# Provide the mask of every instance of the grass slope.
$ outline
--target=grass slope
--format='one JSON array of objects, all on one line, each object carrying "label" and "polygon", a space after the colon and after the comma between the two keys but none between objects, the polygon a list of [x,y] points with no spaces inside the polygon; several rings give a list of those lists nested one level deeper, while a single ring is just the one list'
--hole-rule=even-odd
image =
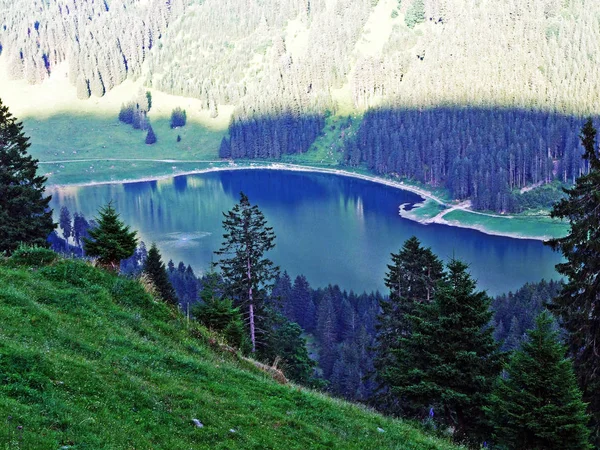
[{"label": "grass slope", "polygon": [[[80,261],[57,260],[48,265],[37,267],[17,262],[13,259],[0,260],[0,447],[36,449],[124,449],[253,448],[436,449],[454,448],[451,444],[429,437],[407,424],[381,416],[363,408],[291,385],[279,385],[249,364],[210,349],[207,331],[187,324],[180,315],[147,294],[138,282],[114,276]],[[199,429],[191,421],[196,417],[205,426]]]}]

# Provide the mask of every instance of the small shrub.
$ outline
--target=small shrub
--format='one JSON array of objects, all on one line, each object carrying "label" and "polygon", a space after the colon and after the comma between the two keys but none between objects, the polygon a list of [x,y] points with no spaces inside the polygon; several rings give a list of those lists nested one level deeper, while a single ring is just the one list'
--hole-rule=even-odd
[{"label": "small shrub", "polygon": [[129,103],[126,105],[122,105],[121,109],[119,113],[119,121],[120,121],[127,124],[132,124],[134,119],[135,108],[133,103]]},{"label": "small shrub", "polygon": [[172,112],[170,124],[171,128],[173,128],[182,127],[186,125],[187,120],[187,116],[186,111],[181,109],[182,108],[176,107]]},{"label": "small shrub", "polygon": [[57,260],[58,256],[55,252],[47,248],[36,246],[31,246],[21,245],[13,254],[10,259],[13,262],[19,265],[34,267],[39,267],[48,265]]}]

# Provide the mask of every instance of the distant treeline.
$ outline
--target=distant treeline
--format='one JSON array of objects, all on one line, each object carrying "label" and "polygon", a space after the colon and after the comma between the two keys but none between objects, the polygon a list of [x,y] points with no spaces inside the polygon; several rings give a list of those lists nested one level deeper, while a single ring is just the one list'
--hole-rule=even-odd
[{"label": "distant treeline", "polygon": [[520,211],[527,199],[520,199],[520,189],[533,185],[549,183],[554,180],[570,183],[587,170],[585,161],[581,159],[583,150],[577,138],[582,119],[546,113],[515,110],[459,108],[437,108],[429,110],[380,109],[367,112],[355,140],[349,141],[345,147],[344,161],[353,167],[362,163],[378,174],[393,174],[428,184],[447,188],[455,199],[471,199],[475,208],[509,212]]},{"label": "distant treeline", "polygon": [[282,155],[305,152],[321,132],[324,126],[324,115],[312,115],[300,116],[284,111],[281,115],[265,117],[266,118],[250,117],[244,120],[233,120],[229,129],[229,136],[223,138],[219,152],[220,158],[232,158],[236,159],[253,158],[279,159]]},{"label": "distant treeline", "polygon": [[[381,109],[371,110],[366,113],[356,136],[345,140],[343,162],[349,166],[364,166],[378,174],[396,176],[447,189],[455,199],[472,200],[473,208],[503,212],[519,212],[526,208],[549,207],[562,194],[557,187],[562,183],[570,184],[587,169],[577,134],[582,119],[556,114],[518,110],[463,108],[437,108],[432,110]],[[320,115],[299,116],[289,113],[260,119],[251,116],[241,120],[232,120],[228,137],[222,140],[220,156],[224,158],[262,158],[279,159],[281,155],[305,152],[323,129],[324,117]],[[529,187],[539,187],[555,182],[552,186],[529,190]]]}]

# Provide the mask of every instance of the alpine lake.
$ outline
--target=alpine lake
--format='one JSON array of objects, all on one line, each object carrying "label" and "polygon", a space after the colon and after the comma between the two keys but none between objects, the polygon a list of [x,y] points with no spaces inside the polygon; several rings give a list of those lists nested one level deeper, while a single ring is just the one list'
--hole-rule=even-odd
[{"label": "alpine lake", "polygon": [[554,267],[562,257],[539,241],[488,235],[478,231],[435,224],[425,225],[400,217],[399,206],[403,204],[413,205],[422,201],[421,197],[413,193],[381,184],[350,177],[319,173],[256,169],[212,172],[151,181],[83,186],[48,187],[57,221],[60,206],[67,206],[71,212],[82,212],[88,220],[96,216],[99,208],[111,200],[124,221],[137,231],[147,247],[154,241],[159,248],[166,264],[171,258],[176,265],[181,261],[192,266],[198,276],[208,270],[222,241],[222,213],[231,209],[242,191],[260,208],[276,235],[276,247],[267,255],[293,278],[304,273],[313,288],[337,283],[342,289],[358,292],[378,290],[385,294],[384,278],[391,252],[398,252],[405,240],[414,235],[444,260],[458,258],[468,263],[479,288],[493,295],[518,289],[525,283],[559,278]]}]

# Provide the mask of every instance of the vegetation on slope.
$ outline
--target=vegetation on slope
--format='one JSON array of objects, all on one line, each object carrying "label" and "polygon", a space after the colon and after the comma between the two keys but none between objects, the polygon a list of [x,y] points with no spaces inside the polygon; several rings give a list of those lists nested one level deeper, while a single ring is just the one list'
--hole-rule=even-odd
[{"label": "vegetation on slope", "polygon": [[[378,415],[362,408],[290,385],[279,385],[248,363],[212,350],[208,333],[189,323],[168,306],[147,294],[140,283],[97,269],[82,261],[58,259],[49,251],[22,252],[0,263],[0,414],[5,426],[0,427],[0,442],[4,448],[56,448],[63,446],[80,449],[125,448],[375,448],[437,449],[454,448],[449,444],[424,435],[407,424]],[[195,426],[192,419],[198,419],[204,427]]]}]

